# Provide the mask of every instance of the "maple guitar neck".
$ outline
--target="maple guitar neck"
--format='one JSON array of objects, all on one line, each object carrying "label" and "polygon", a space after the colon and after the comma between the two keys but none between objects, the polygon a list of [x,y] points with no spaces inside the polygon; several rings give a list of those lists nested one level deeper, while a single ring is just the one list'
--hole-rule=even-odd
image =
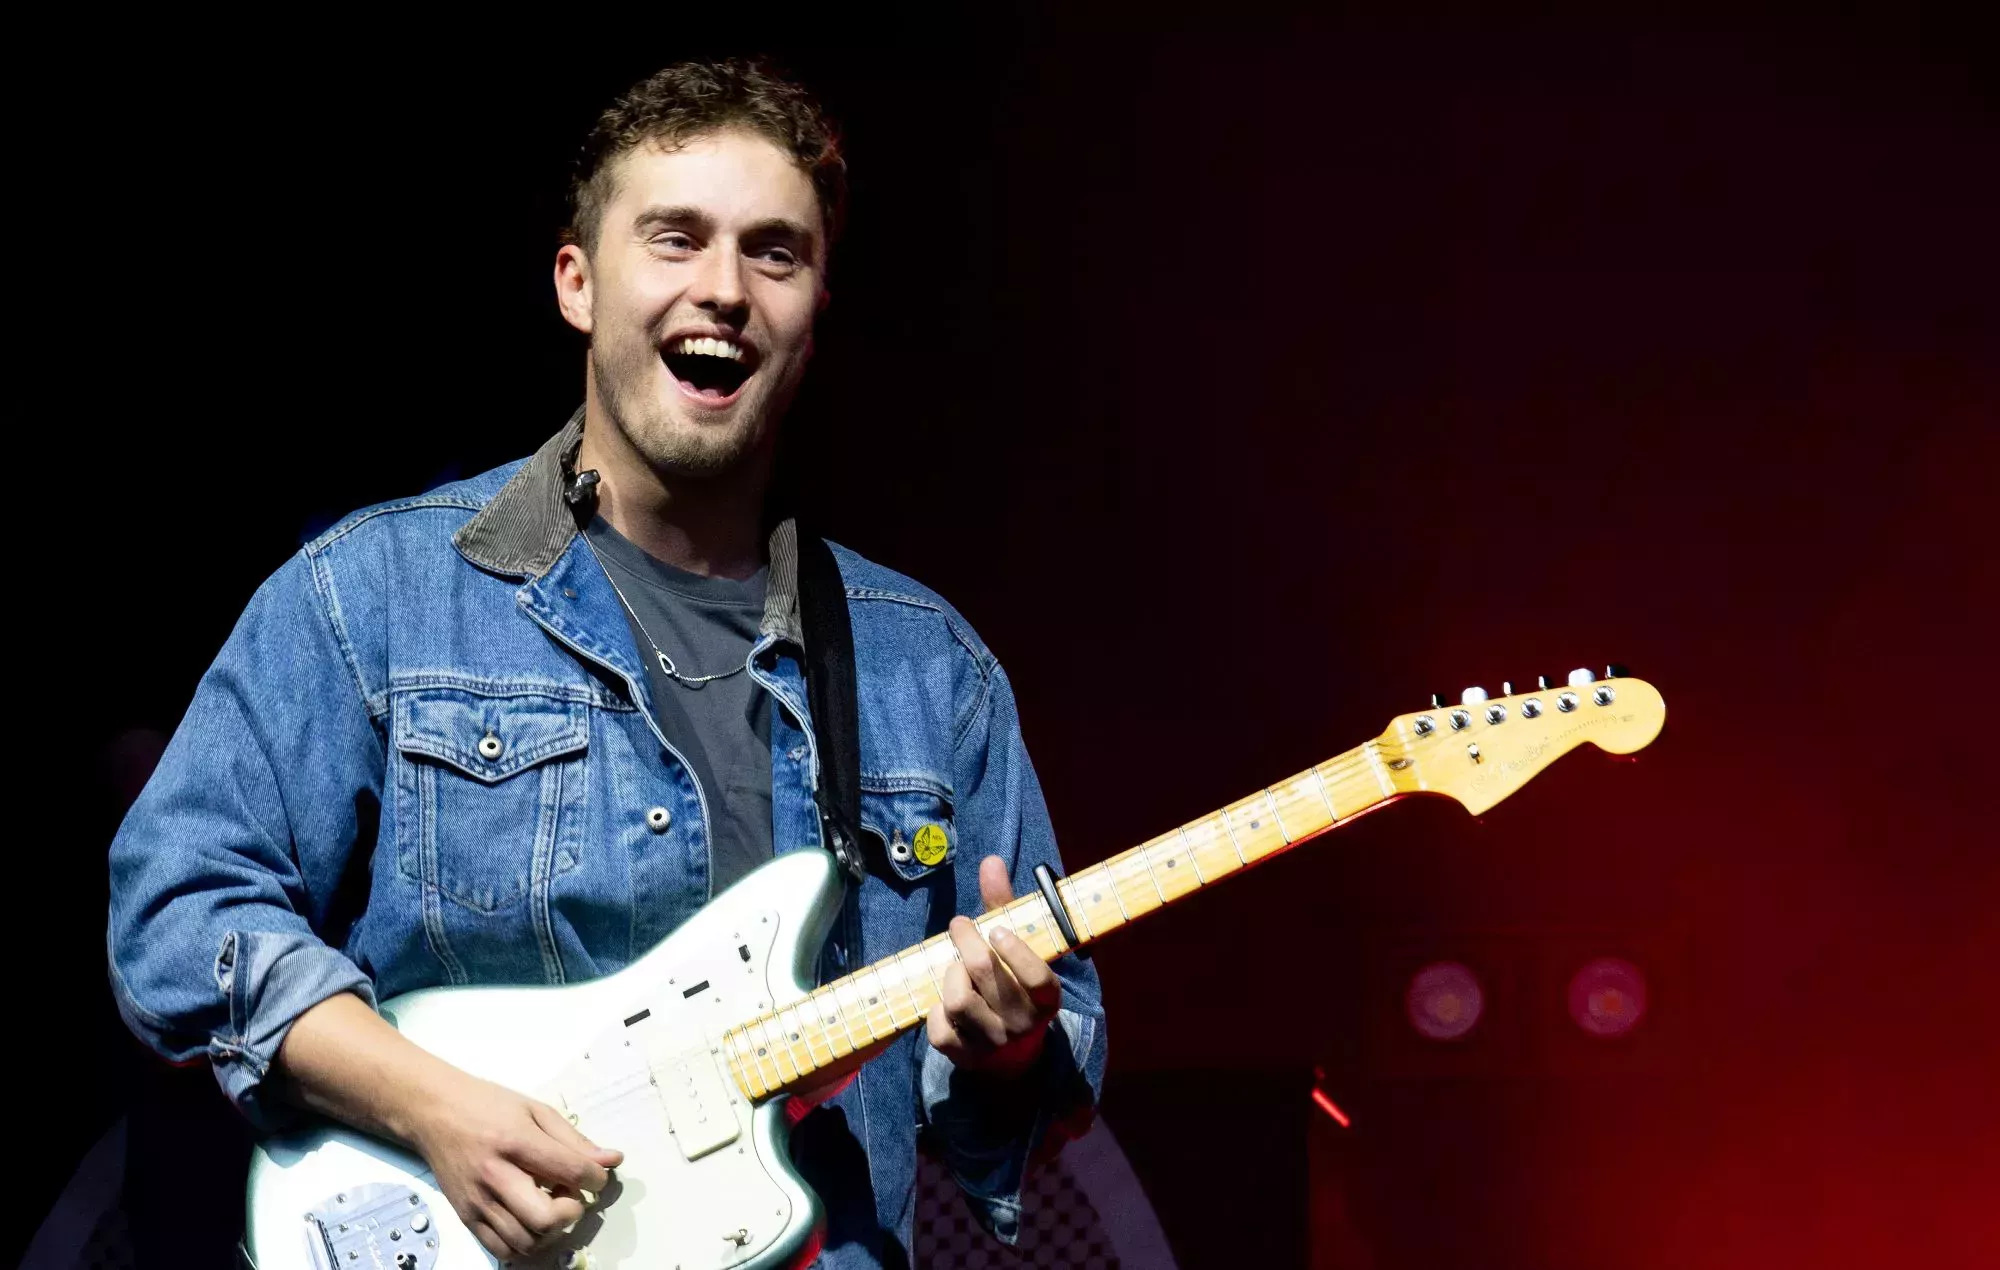
[{"label": "maple guitar neck", "polygon": [[[1030,893],[975,920],[983,936],[1005,926],[1048,962],[1166,906],[1402,797],[1426,792],[1455,798],[1476,816],[1498,803],[1563,754],[1588,741],[1611,753],[1630,753],[1651,742],[1664,724],[1664,701],[1652,685],[1635,678],[1595,679],[1580,671],[1566,685],[1399,716],[1380,736],[1054,883],[1074,945],[1042,892]],[[767,1097],[923,1022],[940,998],[943,973],[958,953],[942,933],[818,989],[792,1005],[728,1029],[721,1048],[737,1084],[752,1100]]]}]

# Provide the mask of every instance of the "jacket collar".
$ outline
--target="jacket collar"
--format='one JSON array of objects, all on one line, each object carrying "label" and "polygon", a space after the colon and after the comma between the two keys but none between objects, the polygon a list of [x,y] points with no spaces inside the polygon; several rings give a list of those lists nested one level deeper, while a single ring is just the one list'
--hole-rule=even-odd
[{"label": "jacket collar", "polygon": [[[486,504],[452,536],[455,547],[468,561],[493,573],[540,579],[580,540],[576,516],[563,496],[582,440],[585,411],[579,406],[564,428],[542,445]],[[787,517],[775,526],[767,543],[769,571],[761,630],[804,647],[797,591],[797,532],[795,522]]]}]

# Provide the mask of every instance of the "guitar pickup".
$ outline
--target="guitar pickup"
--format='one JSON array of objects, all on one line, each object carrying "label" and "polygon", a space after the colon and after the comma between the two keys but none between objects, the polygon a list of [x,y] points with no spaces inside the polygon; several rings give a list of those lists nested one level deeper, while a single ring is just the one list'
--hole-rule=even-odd
[{"label": "guitar pickup", "polygon": [[714,1054],[705,1050],[685,1051],[648,1064],[653,1083],[658,1090],[668,1116],[670,1131],[685,1158],[691,1162],[738,1139],[741,1131],[727,1082]]}]

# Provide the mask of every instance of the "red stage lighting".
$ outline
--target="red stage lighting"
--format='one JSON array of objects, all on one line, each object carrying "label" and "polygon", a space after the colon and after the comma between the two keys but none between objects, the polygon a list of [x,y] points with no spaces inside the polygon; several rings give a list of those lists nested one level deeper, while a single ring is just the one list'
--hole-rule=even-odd
[{"label": "red stage lighting", "polygon": [[1412,1026],[1424,1036],[1440,1041],[1457,1040],[1467,1035],[1479,1021],[1484,1001],[1479,981],[1470,969],[1460,963],[1446,961],[1425,966],[1413,976],[1405,997],[1406,1013]]},{"label": "red stage lighting", "polygon": [[1646,1011],[1647,991],[1644,977],[1636,966],[1620,958],[1602,957],[1585,964],[1571,979],[1568,990],[1568,1006],[1571,1017],[1587,1034],[1606,1038],[1624,1035],[1637,1026]]}]

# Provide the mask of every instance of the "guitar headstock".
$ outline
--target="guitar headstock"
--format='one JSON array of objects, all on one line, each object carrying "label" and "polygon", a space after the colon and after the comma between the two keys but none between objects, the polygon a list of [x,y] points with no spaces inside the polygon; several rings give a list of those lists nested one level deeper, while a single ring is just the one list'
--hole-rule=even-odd
[{"label": "guitar headstock", "polygon": [[1476,816],[1513,793],[1562,755],[1586,742],[1615,754],[1631,753],[1650,743],[1663,727],[1665,708],[1660,692],[1644,680],[1617,675],[1609,668],[1602,677],[1577,669],[1560,685],[1544,677],[1535,691],[1514,692],[1512,684],[1504,685],[1502,695],[1489,698],[1482,689],[1468,689],[1456,705],[1433,697],[1433,708],[1396,717],[1378,742],[1399,756],[1394,762],[1397,783],[1415,791],[1452,796]]}]

